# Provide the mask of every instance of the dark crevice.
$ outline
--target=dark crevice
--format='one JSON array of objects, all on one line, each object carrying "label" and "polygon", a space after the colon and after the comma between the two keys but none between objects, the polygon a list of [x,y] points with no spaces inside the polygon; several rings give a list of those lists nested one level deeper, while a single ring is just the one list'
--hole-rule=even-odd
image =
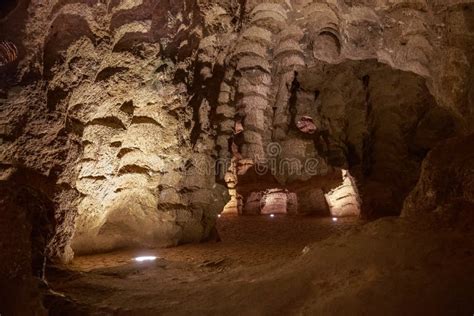
[{"label": "dark crevice", "polygon": [[133,101],[129,100],[129,101],[124,102],[120,108],[121,111],[126,113],[130,115],[133,115],[134,111],[134,106]]},{"label": "dark crevice", "polygon": [[107,67],[100,71],[96,77],[95,82],[105,81],[106,80],[117,74],[123,73],[127,71],[129,69],[125,67]]},{"label": "dark crevice", "polygon": [[315,103],[319,98],[320,94],[320,91],[319,90],[315,90],[314,95],[314,99]]},{"label": "dark crevice", "polygon": [[122,142],[120,141],[113,141],[110,145],[111,147],[118,148],[122,145]]},{"label": "dark crevice", "polygon": [[108,179],[104,176],[83,176],[85,177],[81,177],[80,179],[84,179],[97,180],[104,180]]},{"label": "dark crevice", "polygon": [[202,95],[196,94],[198,95],[194,95],[189,104],[193,110],[193,119],[194,125],[192,130],[190,140],[191,138],[191,144],[194,146],[197,142],[199,138],[201,131],[201,125],[199,117],[200,107],[204,98],[203,97]]},{"label": "dark crevice", "polygon": [[134,116],[131,123],[134,124],[151,124],[156,125],[162,127],[162,125],[157,121],[153,118],[146,116]]},{"label": "dark crevice", "polygon": [[247,2],[247,0],[240,0],[240,14],[237,29],[238,32],[240,32],[243,26],[243,24],[245,17]]},{"label": "dark crevice", "polygon": [[360,164],[362,162],[362,158],[360,157],[359,156],[354,145],[348,142],[346,142],[347,150],[346,156],[349,167],[349,169]]},{"label": "dark crevice", "polygon": [[142,174],[149,175],[150,170],[147,168],[142,166],[134,165],[126,165],[122,167],[121,167],[119,171],[119,175],[128,174]]},{"label": "dark crevice", "polygon": [[219,65],[214,67],[213,72],[213,77],[206,83],[207,89],[207,98],[211,107],[209,118],[211,124],[218,121],[217,114],[216,115],[217,110],[217,106],[220,92],[220,88],[221,84],[224,80],[225,72],[225,68]]},{"label": "dark crevice", "polygon": [[132,148],[121,148],[118,154],[117,155],[117,156],[119,159],[123,157],[127,154],[136,150],[138,149]]},{"label": "dark crevice", "polygon": [[135,32],[131,32],[126,34],[117,42],[113,48],[112,52],[132,52],[136,56],[140,56],[141,47],[144,43],[148,43],[152,42],[150,33]]},{"label": "dark crevice", "polygon": [[300,84],[298,80],[298,72],[295,71],[294,76],[290,89],[289,107],[290,117],[290,129],[297,129],[296,121],[297,109],[297,94],[300,89]]},{"label": "dark crevice", "polygon": [[61,89],[55,88],[57,89],[49,90],[47,93],[47,107],[50,112],[55,111],[60,103],[65,100],[68,95],[68,91],[65,91]]},{"label": "dark crevice", "polygon": [[97,118],[91,121],[88,125],[100,125],[108,127],[115,129],[121,129],[125,130],[126,128],[122,121],[115,117],[111,116],[107,117],[101,118]]},{"label": "dark crevice", "polygon": [[66,129],[79,136],[83,136],[84,126],[81,121],[73,117],[68,117],[66,124]]}]

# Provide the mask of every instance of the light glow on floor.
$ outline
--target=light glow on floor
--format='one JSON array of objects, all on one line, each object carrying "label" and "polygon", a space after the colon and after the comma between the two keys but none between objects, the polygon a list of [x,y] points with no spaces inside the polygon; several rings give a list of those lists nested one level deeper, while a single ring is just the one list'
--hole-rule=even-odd
[{"label": "light glow on floor", "polygon": [[273,218],[276,216],[274,214],[270,214],[270,217]]},{"label": "light glow on floor", "polygon": [[333,222],[337,222],[338,220],[338,218],[334,217],[332,219]]},{"label": "light glow on floor", "polygon": [[136,257],[135,256],[134,261],[138,262],[153,261],[154,261],[158,258],[155,256],[138,256],[140,257]]}]

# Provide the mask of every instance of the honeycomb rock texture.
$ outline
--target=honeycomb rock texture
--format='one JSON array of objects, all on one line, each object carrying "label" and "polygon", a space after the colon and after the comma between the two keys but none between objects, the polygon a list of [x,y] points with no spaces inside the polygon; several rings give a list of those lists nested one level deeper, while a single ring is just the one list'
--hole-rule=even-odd
[{"label": "honeycomb rock texture", "polygon": [[[18,58],[0,69],[0,175],[5,194],[0,203],[10,213],[13,198],[26,219],[42,218],[46,228],[33,230],[45,243],[36,246],[51,260],[68,261],[75,255],[135,246],[168,246],[204,240],[213,234],[215,220],[231,197],[235,205],[227,207],[237,212],[265,190],[281,189],[299,198],[294,204],[307,213],[307,205],[320,204],[319,198],[339,185],[341,169],[350,170],[361,195],[363,213],[368,216],[399,215],[404,200],[418,180],[422,160],[437,143],[447,138],[471,133],[474,116],[473,64],[474,24],[474,1],[376,0],[294,0],[278,1],[134,0],[89,1],[61,0],[21,1],[0,19],[0,39],[16,44]],[[254,169],[271,161],[298,161],[302,167],[294,173],[272,166],[262,173]],[[7,216],[1,225],[14,225],[16,218]],[[11,187],[16,187],[25,195],[11,197]]]}]

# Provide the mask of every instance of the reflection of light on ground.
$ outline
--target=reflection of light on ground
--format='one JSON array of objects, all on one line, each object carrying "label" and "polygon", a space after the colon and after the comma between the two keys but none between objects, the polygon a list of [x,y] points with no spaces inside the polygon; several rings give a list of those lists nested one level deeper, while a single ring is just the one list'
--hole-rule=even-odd
[{"label": "reflection of light on ground", "polygon": [[332,219],[333,222],[337,222],[338,220],[338,218],[334,217]]},{"label": "reflection of light on ground", "polygon": [[140,257],[136,257],[133,259],[137,262],[153,261],[157,259],[157,257],[155,256],[138,256]]},{"label": "reflection of light on ground", "polygon": [[270,217],[273,218],[276,216],[274,214],[270,214]]}]

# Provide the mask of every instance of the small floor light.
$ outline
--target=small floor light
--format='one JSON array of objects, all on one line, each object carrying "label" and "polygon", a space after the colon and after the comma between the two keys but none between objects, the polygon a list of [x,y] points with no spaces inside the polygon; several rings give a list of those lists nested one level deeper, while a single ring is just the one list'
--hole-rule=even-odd
[{"label": "small floor light", "polygon": [[274,214],[270,214],[270,217],[273,218],[276,216]]},{"label": "small floor light", "polygon": [[218,214],[218,218],[221,218],[221,214]]},{"label": "small floor light", "polygon": [[337,222],[338,220],[338,218],[334,217],[332,219],[333,222]]},{"label": "small floor light", "polygon": [[153,261],[154,261],[158,258],[155,256],[138,256],[140,257],[136,257],[135,256],[134,261],[138,262]]}]

